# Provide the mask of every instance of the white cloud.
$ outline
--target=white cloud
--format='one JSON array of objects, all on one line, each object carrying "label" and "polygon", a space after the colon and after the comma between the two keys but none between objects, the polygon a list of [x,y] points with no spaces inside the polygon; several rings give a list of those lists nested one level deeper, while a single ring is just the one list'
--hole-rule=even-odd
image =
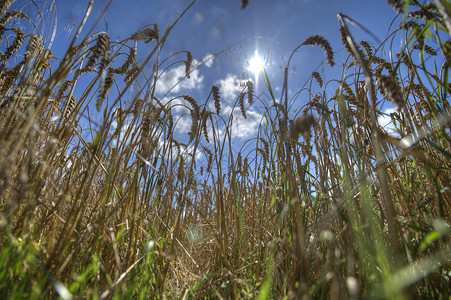
[{"label": "white cloud", "polygon": [[169,91],[172,93],[177,93],[182,90],[183,91],[187,90],[198,89],[203,86],[204,75],[200,75],[199,69],[193,70],[190,74],[190,78],[185,78],[186,73],[184,64],[179,66],[165,71],[160,77],[157,81],[155,89],[157,94],[164,94]]},{"label": "white cloud", "polygon": [[195,69],[201,66],[202,65],[208,68],[209,68],[212,66],[214,58],[215,58],[214,54],[207,54],[202,58],[201,62],[197,61],[198,60],[193,60],[193,65],[192,63],[193,69]]},{"label": "white cloud", "polygon": [[259,125],[262,119],[262,115],[257,112],[253,111],[247,111],[247,116],[246,120],[241,114],[241,112],[237,112],[233,115],[235,115],[232,126],[232,135],[235,137],[244,139],[249,137],[256,136]]},{"label": "white cloud", "polygon": [[220,79],[217,83],[220,89],[221,97],[226,103],[231,103],[235,102],[236,98],[237,98],[238,94],[244,90],[246,85],[246,82],[251,79],[244,80],[240,79],[238,79],[237,75],[228,73],[225,79]]},{"label": "white cloud", "polygon": [[399,138],[400,136],[399,132],[396,129],[392,121],[390,114],[397,111],[396,110],[395,108],[390,108],[385,110],[384,114],[388,114],[387,115],[379,116],[378,118],[378,122],[380,126],[384,129],[387,134],[393,137]]},{"label": "white cloud", "polygon": [[208,54],[204,56],[202,60],[203,61],[205,66],[209,68],[212,66],[214,58],[214,55],[212,54]]},{"label": "white cloud", "polygon": [[[188,137],[188,133],[191,131],[192,121],[191,116],[189,115],[185,115],[181,116],[178,116],[174,131],[187,137]],[[207,131],[208,137],[210,141],[213,139],[213,132],[212,127],[210,121],[207,121]],[[219,129],[215,127],[215,131],[217,135],[218,134],[222,133],[222,130]],[[204,139],[203,135],[203,131],[202,134],[202,139]]]},{"label": "white cloud", "polygon": [[[246,109],[246,114],[247,118],[244,118],[239,108],[235,108],[233,112],[233,117],[231,129],[232,137],[246,139],[256,135],[260,124],[264,124],[265,122],[263,115],[255,111],[250,110]],[[224,108],[224,114],[230,114],[232,110],[232,107],[228,106]]]},{"label": "white cloud", "polygon": [[[112,140],[112,147],[116,147],[119,142],[120,145],[124,144],[126,146],[127,146],[132,142],[133,132],[133,131],[137,129],[138,126],[136,124],[132,124],[133,119],[133,115],[128,115],[123,122],[122,126],[120,130],[118,138],[117,135]],[[112,136],[116,132],[118,124],[117,121],[117,116],[112,122],[110,127],[109,136]],[[129,129],[132,125],[133,127],[131,130]],[[128,134],[126,133],[130,130]]]},{"label": "white cloud", "polygon": [[[177,146],[173,144],[172,151],[172,160],[176,160],[180,159],[179,154],[184,158],[185,162],[186,163],[190,162],[193,156],[194,146],[195,145],[191,144],[186,147],[182,145]],[[197,148],[194,157],[197,162],[206,156],[201,152],[200,148]],[[161,149],[165,145],[163,144],[167,141],[161,140],[159,141]]]},{"label": "white cloud", "polygon": [[166,70],[161,75],[156,84],[156,94],[164,94],[168,92],[175,93],[188,90],[199,89],[203,87],[204,76],[200,74],[199,67],[202,65],[209,68],[213,65],[214,54],[208,54],[203,57],[201,62],[195,59],[193,60],[190,74],[190,78],[186,78],[186,68],[184,64],[180,64],[179,66]]},{"label": "white cloud", "polygon": [[[193,155],[194,147],[195,146],[191,145],[189,146],[183,150],[182,149],[182,154],[186,160],[190,160],[191,159]],[[194,156],[196,161],[200,160],[204,155],[203,154],[198,147]]]},{"label": "white cloud", "polygon": [[238,92],[237,85],[237,76],[233,74],[227,74],[227,78],[219,80],[218,83],[220,90],[221,94],[221,98],[228,102],[232,102],[237,96]]},{"label": "white cloud", "polygon": [[170,102],[172,113],[176,115],[177,116],[183,114],[189,114],[190,112],[190,108],[189,110],[190,105],[188,102],[180,97],[175,98],[171,99],[164,97],[161,102],[165,104],[166,107],[169,102]]},{"label": "white cloud", "polygon": [[187,115],[183,115],[183,116],[177,118],[177,121],[175,125],[175,131],[179,132],[177,133],[182,133],[186,134],[190,131],[192,123],[191,116]]},{"label": "white cloud", "polygon": [[[247,139],[257,135],[257,132],[260,125],[265,123],[265,119],[264,119],[262,114],[252,110],[246,109],[246,114],[247,118],[244,118],[239,108],[235,108],[233,112],[233,116],[231,128],[230,128],[233,138]],[[185,115],[178,117],[174,130],[178,133],[182,134],[187,135],[191,129],[192,121],[190,115]],[[220,140],[222,140],[226,131],[225,126],[219,126],[215,128],[215,132]],[[225,106],[222,115],[226,115],[226,121],[228,118],[232,112],[232,106]],[[207,124],[207,131],[211,141],[213,137],[213,130],[209,121]]]}]

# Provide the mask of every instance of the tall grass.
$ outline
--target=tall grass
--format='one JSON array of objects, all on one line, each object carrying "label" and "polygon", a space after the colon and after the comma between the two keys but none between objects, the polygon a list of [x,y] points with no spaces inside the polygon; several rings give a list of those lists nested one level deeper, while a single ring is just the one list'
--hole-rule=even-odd
[{"label": "tall grass", "polygon": [[[444,0],[429,3],[389,1],[401,14],[387,39],[377,45],[353,39],[350,16],[339,15],[341,38],[349,55],[343,65],[341,78],[327,80],[314,71],[307,86],[288,98],[288,63],[281,99],[274,95],[268,75],[263,74],[272,99],[261,99],[253,93],[252,81],[245,85],[235,105],[246,118],[246,102],[259,101],[265,108],[265,125],[249,143],[256,145],[251,151],[234,153],[230,129],[234,120],[221,114],[221,91],[216,86],[200,101],[183,94],[166,102],[156,97],[155,87],[161,75],[172,67],[158,56],[173,26],[162,35],[157,24],[148,25],[121,42],[113,42],[105,32],[82,37],[84,19],[59,64],[50,64],[52,52],[44,47],[43,40],[30,18],[22,12],[8,10],[13,1],[1,2],[0,37],[5,50],[0,59],[0,295],[12,298],[166,298],[322,298],[343,299],[376,298],[417,298],[448,299],[451,295],[450,281],[451,233],[449,70],[451,53],[449,8]],[[190,110],[191,128],[183,141],[175,139],[174,128],[183,121],[173,110],[180,105]],[[311,36],[298,47],[319,46],[325,51],[325,62],[334,65],[334,52],[325,37]],[[175,53],[189,78],[193,60],[190,51]],[[140,65],[136,60],[135,45],[147,42],[152,49]],[[379,122],[381,117],[390,118],[396,134],[387,132]],[[380,110],[383,102],[389,100],[398,108],[388,115]],[[195,155],[199,150],[205,154],[207,165],[197,165]],[[400,36],[407,43],[399,50],[392,42]],[[299,95],[310,100],[299,109]],[[227,125],[225,134],[219,134],[219,125]],[[133,84],[132,101],[125,100]],[[93,121],[97,109],[101,122]],[[227,165],[221,157],[230,155]],[[14,26],[25,22],[29,27]],[[22,32],[31,26],[35,31]],[[90,128],[88,135],[81,128]]]}]

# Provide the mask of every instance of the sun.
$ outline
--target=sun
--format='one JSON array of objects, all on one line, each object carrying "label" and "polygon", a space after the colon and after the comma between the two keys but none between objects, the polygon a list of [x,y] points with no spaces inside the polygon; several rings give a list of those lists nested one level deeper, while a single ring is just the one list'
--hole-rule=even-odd
[{"label": "sun", "polygon": [[263,59],[258,53],[257,51],[256,51],[253,57],[249,60],[248,71],[252,72],[255,76],[256,77],[262,72],[265,67],[265,63]]}]

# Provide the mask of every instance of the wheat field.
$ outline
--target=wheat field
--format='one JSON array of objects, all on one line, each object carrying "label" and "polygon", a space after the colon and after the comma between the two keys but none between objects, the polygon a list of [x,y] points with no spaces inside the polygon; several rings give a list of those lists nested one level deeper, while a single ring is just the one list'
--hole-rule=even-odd
[{"label": "wheat field", "polygon": [[[0,1],[0,153],[0,295],[6,299],[161,299],[254,299],[451,299],[451,130],[449,69],[451,61],[451,4],[447,1],[387,1],[400,15],[387,38],[378,45],[353,38],[353,20],[339,14],[340,34],[348,58],[343,62],[341,78],[324,80],[319,72],[312,72],[307,87],[297,92],[309,99],[294,115],[294,98],[288,98],[288,60],[281,100],[275,95],[267,73],[263,72],[269,100],[256,96],[252,80],[245,83],[234,106],[246,118],[246,106],[258,102],[265,107],[265,124],[251,141],[254,148],[233,152],[231,131],[219,134],[219,123],[231,129],[234,119],[222,116],[221,89],[214,85],[202,99],[195,99],[184,91],[165,103],[155,95],[155,86],[165,71],[160,51],[178,20],[166,30],[153,23],[119,42],[104,33],[86,35],[81,21],[63,57],[55,63],[51,49],[46,49],[31,16],[9,9],[15,0]],[[334,66],[335,53],[325,37],[313,34],[296,48],[311,47],[324,54],[324,66]],[[174,111],[180,105],[189,111],[190,130],[183,141],[177,139],[173,129],[183,121]],[[193,70],[193,57],[188,48],[177,53],[188,78]],[[153,48],[139,64],[134,45],[145,42]],[[403,36],[407,42],[404,48],[391,45],[395,36]],[[389,114],[378,109],[384,100],[396,107]],[[203,165],[196,163],[195,152],[202,151],[207,163]],[[379,119],[388,117],[393,131],[385,130]],[[136,87],[129,103],[123,101],[132,86]],[[92,129],[89,136],[80,130],[82,122]],[[99,113],[100,123],[90,116]],[[90,2],[84,18],[89,18]],[[179,17],[192,8],[192,2]]]}]

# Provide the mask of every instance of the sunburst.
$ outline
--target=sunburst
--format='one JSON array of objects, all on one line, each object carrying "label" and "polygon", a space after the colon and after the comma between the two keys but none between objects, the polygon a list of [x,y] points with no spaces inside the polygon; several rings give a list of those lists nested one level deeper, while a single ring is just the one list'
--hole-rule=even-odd
[{"label": "sunburst", "polygon": [[252,72],[256,78],[261,72],[262,72],[266,65],[264,59],[259,55],[257,51],[256,51],[253,57],[249,60],[248,71]]}]

